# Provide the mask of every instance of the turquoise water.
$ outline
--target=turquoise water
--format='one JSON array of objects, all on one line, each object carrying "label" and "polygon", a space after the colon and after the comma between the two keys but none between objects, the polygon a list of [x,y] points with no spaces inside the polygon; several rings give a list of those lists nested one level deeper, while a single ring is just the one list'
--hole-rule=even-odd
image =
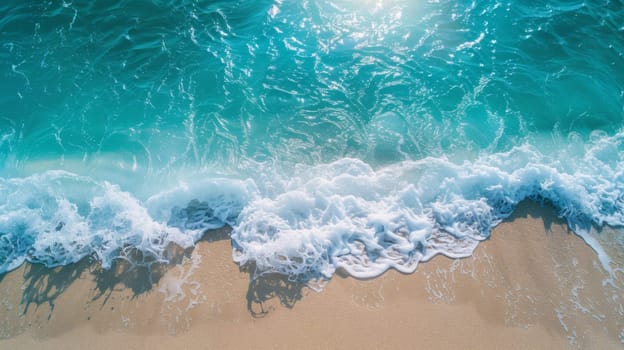
[{"label": "turquoise water", "polygon": [[164,249],[171,241],[188,248],[209,228],[232,225],[233,259],[242,264],[253,260],[261,271],[273,271],[299,277],[331,276],[340,267],[359,277],[375,276],[392,267],[408,273],[436,254],[465,257],[524,199],[551,202],[572,228],[594,248],[607,268],[609,259],[588,233],[590,225],[622,226],[624,217],[624,4],[620,1],[353,1],[272,1],[99,1],[5,1],[0,6],[0,273],[30,261],[57,267],[92,255],[106,267],[129,250],[138,249],[154,260],[166,259]]}]

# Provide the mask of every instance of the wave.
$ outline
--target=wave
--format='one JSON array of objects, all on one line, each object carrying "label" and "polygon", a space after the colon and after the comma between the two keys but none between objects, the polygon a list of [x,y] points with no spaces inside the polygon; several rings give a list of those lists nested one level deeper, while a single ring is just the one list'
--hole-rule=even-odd
[{"label": "wave", "polygon": [[440,254],[455,258],[470,256],[478,243],[489,237],[492,228],[510,215],[518,203],[526,199],[551,203],[572,229],[596,251],[605,269],[609,272],[609,257],[589,232],[592,225],[623,226],[624,219],[624,131],[611,136],[596,131],[585,144],[572,135],[555,153],[527,144],[499,153],[485,153],[473,160],[456,162],[444,156],[404,161],[376,168],[359,159],[345,158],[322,165],[299,165],[290,171],[278,171],[260,167],[255,176],[239,177],[196,176],[144,198],[115,184],[64,171],[46,171],[25,177],[0,178],[0,273],[15,269],[26,261],[51,267],[73,263],[87,256],[95,257],[106,269],[117,259],[125,259],[134,251],[140,252],[143,260],[132,263],[148,264],[167,260],[166,249],[171,243],[187,248],[200,239],[208,229],[232,225],[233,260],[240,264],[254,263],[258,273],[275,272],[299,279],[329,278],[339,269],[360,278],[374,277],[391,268],[407,273],[414,271],[419,263]]}]

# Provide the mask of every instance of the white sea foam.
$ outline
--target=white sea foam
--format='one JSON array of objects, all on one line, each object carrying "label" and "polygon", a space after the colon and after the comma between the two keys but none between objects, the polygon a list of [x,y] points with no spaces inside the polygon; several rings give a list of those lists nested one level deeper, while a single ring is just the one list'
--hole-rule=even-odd
[{"label": "white sea foam", "polygon": [[443,158],[428,158],[417,161],[407,161],[375,170],[357,159],[343,159],[331,164],[299,169],[280,195],[270,199],[260,196],[243,209],[232,234],[235,245],[234,259],[241,264],[254,261],[260,271],[269,271],[298,276],[321,275],[329,278],[339,267],[352,275],[363,278],[377,276],[390,267],[405,272],[413,272],[418,264],[440,253],[455,258],[469,256],[480,241],[489,237],[491,228],[510,215],[518,203],[525,199],[551,202],[573,230],[583,238],[598,254],[604,268],[610,272],[609,258],[596,240],[589,235],[591,224],[621,226],[624,222],[624,196],[623,149],[624,134],[611,137],[597,133],[588,145],[579,148],[575,145],[560,149],[556,155],[547,155],[528,145],[515,148],[508,152],[484,155],[474,161],[457,164]]},{"label": "white sea foam", "polygon": [[[126,255],[123,251],[136,249],[142,252],[145,260],[151,262],[165,259],[165,249],[172,242],[184,247],[190,247],[200,238],[206,229],[220,227],[227,223],[232,224],[245,201],[240,197],[235,182],[227,180],[213,180],[209,183],[198,182],[194,187],[182,186],[162,193],[143,202],[117,186],[106,182],[99,182],[64,171],[51,171],[20,179],[0,180],[0,273],[17,267],[26,260],[45,264],[51,267],[75,262],[87,256],[95,256],[105,268],[110,267],[114,259]],[[203,201],[188,199],[189,190]],[[182,208],[174,205],[175,199],[179,200]],[[163,206],[167,206],[167,215],[163,214]]]},{"label": "white sea foam", "polygon": [[208,229],[231,225],[235,261],[241,264],[254,262],[259,272],[278,272],[296,278],[331,277],[338,267],[357,277],[374,277],[391,267],[406,273],[414,271],[419,263],[440,253],[455,258],[470,256],[480,240],[488,239],[492,228],[512,213],[517,204],[525,199],[551,202],[572,229],[596,251],[605,269],[610,272],[609,257],[589,232],[591,225],[623,226],[624,222],[624,132],[612,136],[596,133],[586,145],[569,139],[555,155],[529,145],[517,147],[505,153],[484,154],[476,159],[459,163],[443,158],[427,158],[415,161],[405,161],[375,169],[361,160],[346,158],[327,164],[297,167],[289,174],[258,168],[257,174],[244,180],[206,176],[180,182],[175,186],[157,190],[143,200],[116,185],[61,171],[49,171],[23,178],[0,179],[0,272],[11,270],[26,261],[55,266],[75,262],[86,256],[95,256],[106,268],[126,250],[139,249],[148,262],[165,259],[165,249],[171,242],[189,248]]}]

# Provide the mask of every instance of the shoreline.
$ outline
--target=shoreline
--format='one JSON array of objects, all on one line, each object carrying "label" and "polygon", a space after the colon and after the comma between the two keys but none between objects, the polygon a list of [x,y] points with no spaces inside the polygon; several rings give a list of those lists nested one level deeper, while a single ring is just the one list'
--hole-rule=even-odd
[{"label": "shoreline", "polygon": [[[192,249],[171,251],[179,259],[150,271],[120,263],[110,270],[102,270],[86,261],[53,269],[27,264],[0,277],[0,347],[16,349],[37,347],[43,349],[104,348],[167,348],[173,346],[188,348],[265,348],[270,349],[293,348],[321,349],[332,348],[468,348],[621,348],[624,343],[624,269],[623,251],[613,248],[614,285],[603,284],[608,277],[593,250],[579,237],[570,232],[551,210],[534,203],[522,203],[510,218],[493,229],[490,239],[480,243],[472,257],[456,260],[440,256],[418,266],[416,273],[405,275],[391,269],[375,279],[361,280],[336,274],[319,292],[281,276],[272,275],[250,280],[250,274],[232,261],[231,245],[226,230],[211,231]],[[599,239],[608,239],[609,232],[603,232]]]}]

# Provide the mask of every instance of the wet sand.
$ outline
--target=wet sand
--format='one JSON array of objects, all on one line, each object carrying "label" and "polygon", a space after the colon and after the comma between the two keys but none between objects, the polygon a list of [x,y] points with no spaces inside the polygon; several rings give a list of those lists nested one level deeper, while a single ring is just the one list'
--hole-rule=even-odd
[{"label": "wet sand", "polygon": [[498,226],[488,241],[481,243],[471,258],[452,260],[441,256],[420,265],[415,273],[406,276],[392,270],[377,278],[363,281],[345,276],[334,276],[320,292],[278,276],[267,276],[250,281],[250,273],[232,262],[227,230],[212,232],[191,251],[176,251],[177,263],[148,271],[122,264],[107,272],[87,261],[51,270],[29,264],[0,277],[0,349],[334,349],[343,348],[384,349],[485,349],[563,349],[567,348],[624,349],[624,269],[624,240],[621,233],[605,228],[598,238],[608,243],[614,271],[611,285],[593,250],[554,216],[550,209],[526,202],[516,210],[514,217]]}]

